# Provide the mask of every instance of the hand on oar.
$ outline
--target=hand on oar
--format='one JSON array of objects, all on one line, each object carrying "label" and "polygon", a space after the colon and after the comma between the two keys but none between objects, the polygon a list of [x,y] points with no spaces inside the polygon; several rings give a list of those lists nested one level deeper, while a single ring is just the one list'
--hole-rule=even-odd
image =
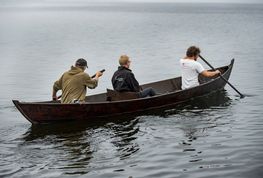
[{"label": "hand on oar", "polygon": [[[91,77],[91,78],[95,78],[97,74],[99,78],[101,76],[104,71],[105,73],[105,69],[104,69],[98,72],[92,76]],[[101,73],[101,74],[100,75],[100,73]]]},{"label": "hand on oar", "polygon": [[[102,76],[103,72],[105,72],[105,69],[104,69],[100,71],[99,71],[95,74],[90,77],[92,78],[96,78],[94,77],[100,78],[98,77]],[[55,101],[59,100],[62,96],[61,94],[60,96],[56,97],[58,96],[54,96],[53,95],[52,100]]]},{"label": "hand on oar", "polygon": [[[221,73],[218,75],[228,84],[240,95],[240,98],[244,98],[245,96],[241,93],[227,80],[221,75]],[[207,61],[200,55],[199,56],[212,70],[216,71],[216,69]]]}]

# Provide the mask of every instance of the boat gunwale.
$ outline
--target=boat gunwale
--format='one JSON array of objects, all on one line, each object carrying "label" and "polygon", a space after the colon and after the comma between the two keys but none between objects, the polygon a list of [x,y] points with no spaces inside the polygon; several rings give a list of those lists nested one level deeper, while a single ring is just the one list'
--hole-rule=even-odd
[{"label": "boat gunwale", "polygon": [[[165,96],[168,96],[176,94],[180,92],[184,92],[196,89],[197,88],[202,87],[216,81],[221,79],[221,77],[219,76],[215,78],[213,78],[207,82],[201,84],[197,86],[182,90],[172,91],[173,92],[164,93],[150,97],[142,98],[138,98],[126,100],[112,101],[91,102],[87,102],[79,104],[80,103],[70,103],[66,104],[58,103],[48,103],[47,101],[41,102],[21,102],[18,100],[12,100],[16,106],[15,101],[19,106],[20,104],[24,105],[28,104],[41,105],[46,105],[55,106],[53,105],[62,106],[68,106],[66,105],[75,106],[97,105],[106,104],[117,103],[121,103],[126,102],[124,103],[138,101],[144,100],[144,101],[153,99]],[[223,76],[230,70],[233,68],[234,61],[235,61],[233,57],[229,65],[218,67],[217,69],[228,67],[228,69],[221,75]],[[107,93],[97,93],[99,94],[94,94],[96,95],[105,94]],[[179,77],[175,77],[176,78],[165,79],[167,80],[171,80]],[[143,85],[147,85],[155,82],[150,82],[152,83],[147,83]],[[165,81],[166,80],[162,80],[158,82]],[[182,76],[178,76],[180,77]],[[197,95],[196,97],[198,97]]]}]

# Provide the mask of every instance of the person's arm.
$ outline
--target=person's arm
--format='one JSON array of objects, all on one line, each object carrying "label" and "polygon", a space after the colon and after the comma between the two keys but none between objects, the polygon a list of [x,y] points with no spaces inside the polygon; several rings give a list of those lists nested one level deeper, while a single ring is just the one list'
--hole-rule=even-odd
[{"label": "person's arm", "polygon": [[98,83],[99,77],[103,75],[102,74],[99,70],[96,74],[96,75],[93,80],[87,73],[84,77],[84,85],[91,89],[93,89],[97,87]]},{"label": "person's arm", "polygon": [[206,77],[212,77],[221,73],[219,70],[213,71],[209,71],[204,69],[204,68],[200,63],[196,63],[196,68],[197,72]]},{"label": "person's arm", "polygon": [[221,73],[219,70],[213,71],[203,70],[205,71],[201,72],[202,75],[206,77],[212,77],[217,75]]},{"label": "person's arm", "polygon": [[57,101],[58,99],[57,95],[57,91],[58,91],[62,89],[62,79],[63,75],[60,79],[55,82],[54,82],[53,86],[52,99],[53,100]]},{"label": "person's arm", "polygon": [[112,77],[111,81],[113,89],[116,90],[116,86],[117,88],[116,83],[117,83],[116,76],[117,78],[116,71]]},{"label": "person's arm", "polygon": [[135,77],[133,73],[130,73],[128,79],[129,81],[128,82],[130,86],[132,91],[137,92],[141,91],[140,90],[140,87],[138,82]]}]

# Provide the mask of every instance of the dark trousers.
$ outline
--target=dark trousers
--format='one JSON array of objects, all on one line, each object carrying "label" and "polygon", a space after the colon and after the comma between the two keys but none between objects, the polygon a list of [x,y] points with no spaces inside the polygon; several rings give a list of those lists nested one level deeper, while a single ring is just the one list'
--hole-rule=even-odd
[{"label": "dark trousers", "polygon": [[139,92],[139,97],[142,98],[149,96],[153,96],[157,94],[156,93],[153,88],[149,87],[150,88],[147,88]]}]

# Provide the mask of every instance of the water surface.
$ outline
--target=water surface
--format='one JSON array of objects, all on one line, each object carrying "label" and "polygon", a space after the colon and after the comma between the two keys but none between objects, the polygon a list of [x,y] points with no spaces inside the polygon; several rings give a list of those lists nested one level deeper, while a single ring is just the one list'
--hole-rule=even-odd
[{"label": "water surface", "polygon": [[[129,177],[196,177],[261,177],[263,173],[263,127],[262,116],[263,97],[262,73],[263,20],[263,5],[207,4],[76,4],[48,4],[31,6],[2,3],[0,9],[0,53],[1,57],[0,74],[0,120],[0,177]],[[210,95],[185,104],[177,108],[171,109],[155,114],[131,118],[124,118],[106,123],[70,123],[51,125],[32,126],[14,107],[11,100],[38,101],[50,99],[53,82],[80,57],[88,58],[89,68],[87,73],[91,74],[105,67],[106,71],[96,90],[88,90],[89,94],[104,92],[106,88],[111,88],[110,78],[118,66],[117,59],[123,53],[131,56],[133,70],[140,84],[173,77],[180,75],[178,60],[184,56],[186,48],[193,44],[200,46],[204,57],[215,67],[229,64],[232,57],[236,59],[230,80],[240,91],[251,96],[241,100],[228,85],[225,91]]]}]

